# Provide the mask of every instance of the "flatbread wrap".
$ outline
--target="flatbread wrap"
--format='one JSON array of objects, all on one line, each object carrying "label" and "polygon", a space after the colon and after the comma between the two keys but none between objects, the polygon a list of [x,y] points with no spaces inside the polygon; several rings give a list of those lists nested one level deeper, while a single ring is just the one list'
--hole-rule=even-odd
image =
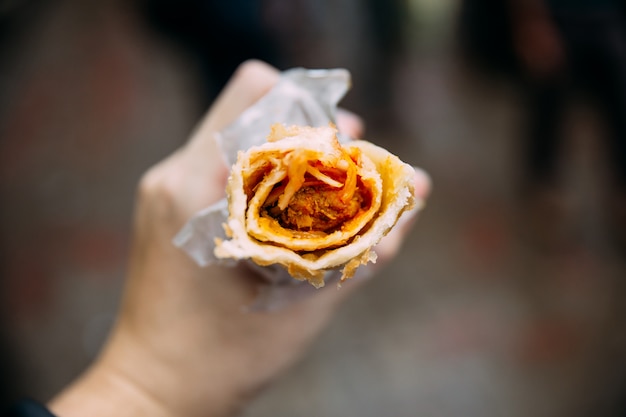
[{"label": "flatbread wrap", "polygon": [[352,277],[358,267],[377,260],[373,248],[392,228],[403,213],[415,206],[413,168],[386,150],[366,141],[352,141],[340,145],[334,125],[319,127],[275,125],[267,137],[267,142],[240,152],[231,170],[227,185],[228,219],[224,226],[227,238],[217,238],[214,253],[220,259],[249,259],[260,266],[283,265],[293,278],[307,281],[318,288],[323,286],[325,272],[341,269],[341,281]]}]

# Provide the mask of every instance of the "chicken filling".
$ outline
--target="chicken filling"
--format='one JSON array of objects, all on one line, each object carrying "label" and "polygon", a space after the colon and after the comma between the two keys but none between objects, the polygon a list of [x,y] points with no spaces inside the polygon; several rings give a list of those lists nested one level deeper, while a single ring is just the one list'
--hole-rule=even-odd
[{"label": "chicken filling", "polygon": [[[320,183],[319,184],[305,185],[295,193],[284,210],[281,210],[276,201],[272,202],[271,198],[267,200],[264,206],[265,214],[277,220],[285,228],[300,231],[319,231],[329,233],[339,228],[345,222],[354,217],[361,211],[367,210],[371,200],[361,188],[357,187],[351,199],[347,201],[342,201],[343,190]],[[283,187],[278,186],[273,192],[281,194]]]}]

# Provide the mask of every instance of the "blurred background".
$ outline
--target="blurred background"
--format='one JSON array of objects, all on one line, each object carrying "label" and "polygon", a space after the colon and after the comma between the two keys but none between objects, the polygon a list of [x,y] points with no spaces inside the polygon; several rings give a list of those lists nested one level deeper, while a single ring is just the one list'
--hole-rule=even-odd
[{"label": "blurred background", "polygon": [[135,186],[142,172],[180,146],[237,65],[248,57],[266,60],[281,69],[345,67],[352,72],[353,87],[341,105],[364,116],[368,138],[431,173],[435,190],[398,260],[351,298],[307,356],[253,403],[244,416],[395,416],[482,417],[625,416],[626,410],[626,38],[623,3],[615,0],[134,0],[0,0],[0,272],[0,381],[2,406],[25,394],[45,401],[82,371],[97,354],[114,317],[123,283]]}]

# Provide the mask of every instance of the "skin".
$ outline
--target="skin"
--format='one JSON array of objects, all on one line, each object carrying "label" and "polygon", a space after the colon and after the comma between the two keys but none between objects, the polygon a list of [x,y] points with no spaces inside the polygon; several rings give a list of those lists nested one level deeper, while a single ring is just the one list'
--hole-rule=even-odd
[{"label": "skin", "polygon": [[[195,212],[223,198],[227,173],[213,136],[272,87],[279,78],[278,71],[262,62],[250,61],[241,65],[186,145],[147,172],[138,185],[132,245],[126,286],[116,324],[99,358],[74,382],[47,404],[58,417],[194,416],[229,416],[235,414],[263,387],[302,356],[310,343],[329,321],[342,301],[358,286],[358,280],[349,281],[339,289],[331,285],[317,291],[314,295],[280,310],[245,312],[242,306],[250,305],[255,296],[260,278],[246,268],[199,267],[184,253],[171,244],[172,238]],[[379,267],[395,255],[411,223],[410,219],[394,229],[378,246]],[[361,119],[341,110],[338,115],[338,128],[356,138],[364,132]],[[424,199],[430,188],[428,178],[422,171],[416,171],[416,194]]]}]

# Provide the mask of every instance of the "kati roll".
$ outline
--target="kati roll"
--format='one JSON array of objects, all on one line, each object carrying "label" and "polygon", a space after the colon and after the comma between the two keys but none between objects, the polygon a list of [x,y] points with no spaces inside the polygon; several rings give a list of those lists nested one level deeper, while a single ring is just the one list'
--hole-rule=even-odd
[{"label": "kati roll", "polygon": [[353,276],[358,267],[377,260],[373,248],[393,227],[404,212],[415,205],[413,168],[386,150],[366,141],[353,141],[343,144],[338,141],[336,129],[332,124],[324,127],[288,126],[274,124],[265,143],[240,152],[231,170],[226,189],[229,215],[225,226],[226,239],[216,239],[215,256],[221,259],[248,259],[261,266],[278,264],[283,266],[293,278],[307,281],[317,288],[324,286],[324,276],[327,271],[341,269],[341,281]]}]

